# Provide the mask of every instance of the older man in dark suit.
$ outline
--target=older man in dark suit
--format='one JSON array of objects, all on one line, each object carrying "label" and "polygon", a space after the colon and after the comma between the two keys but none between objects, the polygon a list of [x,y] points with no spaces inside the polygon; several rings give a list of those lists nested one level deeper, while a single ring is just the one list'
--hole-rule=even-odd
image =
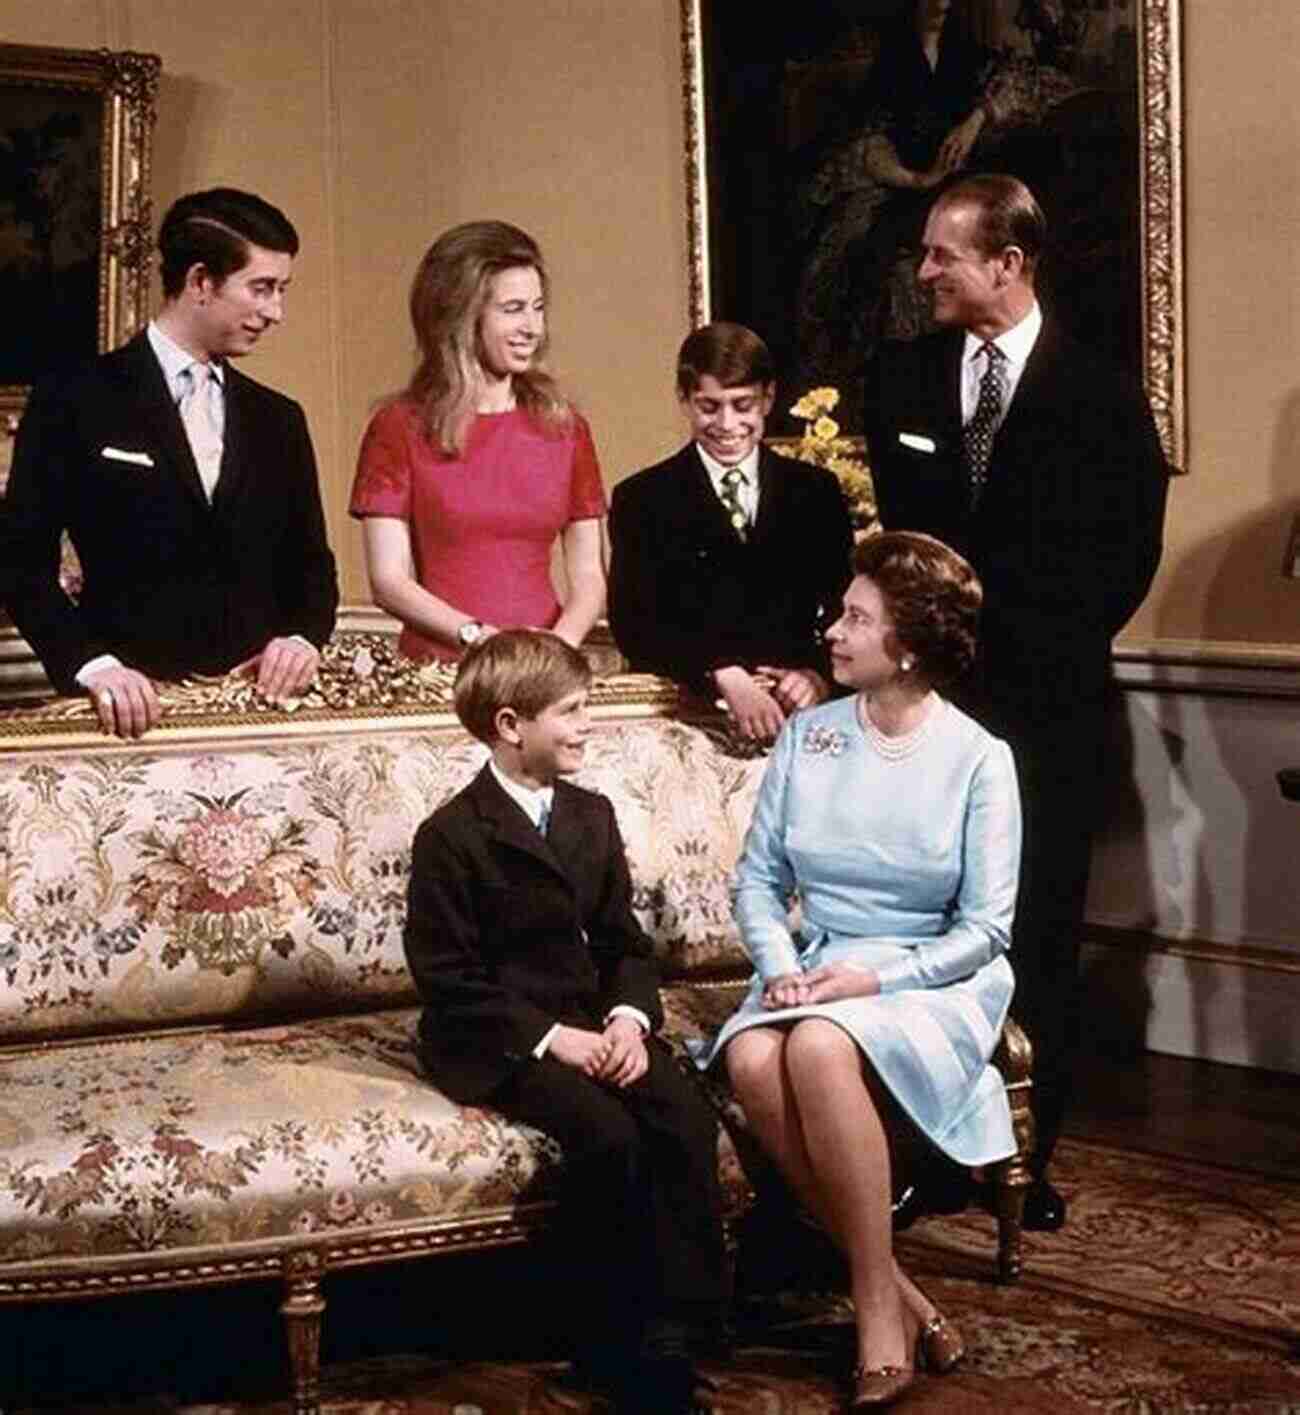
[{"label": "older man in dark suit", "polygon": [[616,641],[633,668],[678,679],[710,698],[722,697],[743,734],[761,740],[774,739],[789,711],[822,701],[829,693],[829,666],[819,630],[839,615],[841,594],[848,583],[852,533],[847,507],[833,473],[775,454],[761,442],[776,390],[772,355],[757,334],[741,325],[719,322],[695,330],[680,346],[677,391],[693,440],[670,459],[629,477],[614,489],[610,513],[611,559],[608,614]]},{"label": "older man in dark suit", "polygon": [[[215,189],[183,197],[166,214],[159,236],[165,304],[146,332],[88,367],[36,391],[19,431],[7,494],[0,506],[0,596],[60,692],[88,692],[105,730],[136,737],[159,720],[159,703],[153,680],[246,668],[271,699],[299,694],[312,680],[338,604],[335,564],[326,540],[314,455],[300,405],[236,372],[229,360],[247,354],[280,319],[299,238],[283,213],[258,197],[231,189]],[[78,554],[85,581],[75,604],[58,584],[59,539],[66,529]]]},{"label": "older man in dark suit", "polygon": [[1024,846],[1013,950],[1017,979],[1016,1010],[1035,1043],[1036,1182],[1028,1197],[1026,1225],[1051,1230],[1065,1221],[1065,1202],[1044,1177],[1061,1126],[1078,1032],[1078,960],[1097,785],[1102,775],[1103,725],[1112,638],[1133,614],[1149,588],[1161,551],[1168,468],[1139,382],[1077,345],[1037,303],[1034,275],[1047,227],[1033,194],[1014,178],[992,175],[963,180],[935,201],[925,228],[919,278],[932,292],[939,334],[886,348],[868,373],[865,427],[881,519],[889,529],[916,529],[935,534],[968,556],[982,579],[985,594],[979,662],[964,705],[1014,748],[1024,805]]}]

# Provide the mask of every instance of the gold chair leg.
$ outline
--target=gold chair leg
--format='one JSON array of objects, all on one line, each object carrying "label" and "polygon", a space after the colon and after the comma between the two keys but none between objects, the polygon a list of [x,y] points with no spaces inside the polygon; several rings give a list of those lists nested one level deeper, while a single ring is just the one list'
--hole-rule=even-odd
[{"label": "gold chair leg", "polygon": [[1021,1276],[1023,1264],[1022,1241],[1024,1208],[1030,1177],[1020,1157],[1016,1157],[997,1166],[994,1176],[994,1194],[998,1227],[998,1280],[1004,1284],[1015,1284]]}]

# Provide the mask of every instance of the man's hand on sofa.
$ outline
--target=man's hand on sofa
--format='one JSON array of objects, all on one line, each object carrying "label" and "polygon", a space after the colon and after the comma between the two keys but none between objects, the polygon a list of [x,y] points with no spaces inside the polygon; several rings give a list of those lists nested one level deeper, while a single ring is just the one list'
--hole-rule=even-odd
[{"label": "man's hand on sofa", "polygon": [[152,680],[136,670],[119,664],[84,674],[78,678],[91,700],[103,731],[124,738],[137,738],[159,723],[161,708]]},{"label": "man's hand on sofa", "polygon": [[738,664],[714,670],[714,681],[743,736],[764,742],[773,741],[783,726],[785,715],[780,705],[763,684]]}]

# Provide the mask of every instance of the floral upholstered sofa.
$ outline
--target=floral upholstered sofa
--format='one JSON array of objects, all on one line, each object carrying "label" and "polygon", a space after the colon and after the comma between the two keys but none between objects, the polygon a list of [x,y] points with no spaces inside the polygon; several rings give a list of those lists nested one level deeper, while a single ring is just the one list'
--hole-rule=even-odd
[{"label": "floral upholstered sofa", "polygon": [[[420,819],[469,780],[486,756],[442,706],[363,694],[349,708],[321,700],[273,726],[249,711],[174,711],[167,724],[136,745],[92,735],[82,707],[0,712],[0,1302],[27,1301],[280,1278],[297,1411],[317,1409],[322,1278],[331,1269],[523,1241],[546,1219],[559,1150],[540,1133],[449,1102],[419,1075],[411,1045],[417,1009],[400,942],[411,837]],[[669,1032],[676,1041],[705,1034],[736,1004],[747,971],[730,922],[727,888],[764,762],[731,749],[716,724],[681,720],[673,690],[658,680],[613,677],[596,683],[595,729],[579,780],[613,799],[631,860],[638,909],[664,958]],[[1018,1271],[1019,1161],[1005,1167],[1001,1264],[1004,1277]],[[732,1215],[746,1204],[750,1187],[725,1134],[719,1157]]]}]

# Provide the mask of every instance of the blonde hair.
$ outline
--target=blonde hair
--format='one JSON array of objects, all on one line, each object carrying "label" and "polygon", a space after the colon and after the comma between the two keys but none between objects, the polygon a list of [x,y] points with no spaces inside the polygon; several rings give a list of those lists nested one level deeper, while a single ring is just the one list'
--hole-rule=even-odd
[{"label": "blonde hair", "polygon": [[532,719],[570,693],[590,686],[592,674],[590,665],[582,653],[551,632],[529,629],[513,629],[497,632],[469,649],[461,659],[453,689],[453,703],[458,719],[473,736],[491,746],[497,739],[496,718],[502,708],[512,708],[523,719]]},{"label": "blonde hair", "polygon": [[[475,412],[480,366],[480,324],[496,276],[512,268],[536,269],[545,296],[550,284],[537,242],[521,229],[497,220],[461,224],[442,234],[426,252],[414,276],[409,299],[410,315],[421,357],[404,394],[418,405],[427,436],[437,449],[449,455],[463,454]],[[543,429],[568,428],[573,412],[551,377],[539,365],[549,345],[546,337],[539,343],[534,367],[511,378],[516,401]]]}]

